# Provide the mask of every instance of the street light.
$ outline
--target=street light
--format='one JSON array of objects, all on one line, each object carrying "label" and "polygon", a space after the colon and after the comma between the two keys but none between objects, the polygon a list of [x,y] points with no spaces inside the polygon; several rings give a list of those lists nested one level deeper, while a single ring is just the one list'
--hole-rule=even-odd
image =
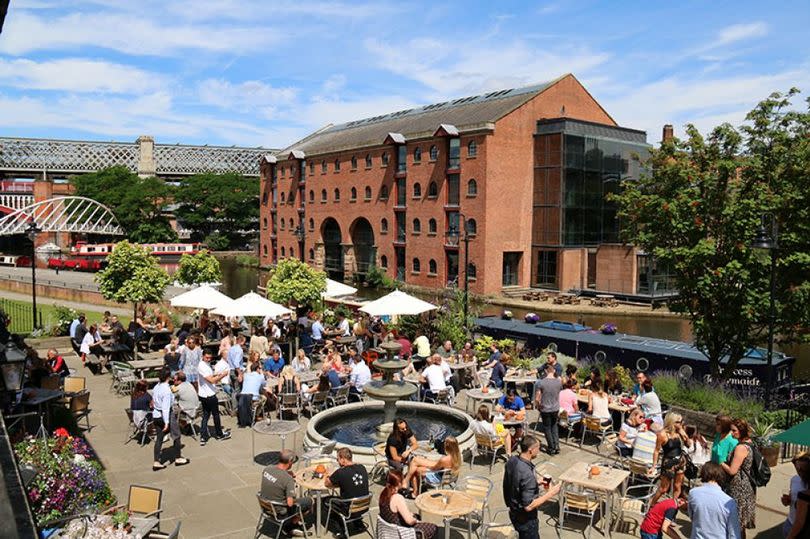
[{"label": "street light", "polygon": [[305,247],[304,243],[305,241],[305,231],[303,225],[299,224],[295,229],[293,233],[297,238],[299,242],[299,252],[300,256],[299,257],[302,262],[305,261],[305,255],[304,251]]},{"label": "street light", "polygon": [[765,410],[770,409],[773,373],[772,372],[774,334],[776,318],[775,298],[776,292],[776,264],[778,245],[778,224],[774,216],[770,216],[770,232],[766,226],[769,219],[766,215],[762,215],[760,226],[755,237],[749,246],[755,249],[769,250],[771,262],[770,273],[769,321],[768,332],[767,357],[767,371],[765,401]]},{"label": "street light", "polygon": [[[462,239],[464,243],[464,284],[463,307],[464,330],[468,329],[468,306],[469,284],[469,277],[468,273],[469,267],[469,234],[467,217],[463,213],[458,213],[459,224],[462,225],[463,233]],[[458,229],[458,225],[449,227],[447,235],[448,243],[454,246],[458,246],[460,234]]]},{"label": "street light", "polygon": [[33,317],[32,321],[33,329],[38,329],[37,320],[36,289],[36,246],[35,242],[37,234],[43,230],[37,226],[37,225],[33,218],[26,229],[26,234],[32,244],[31,257],[32,279],[32,309]]}]

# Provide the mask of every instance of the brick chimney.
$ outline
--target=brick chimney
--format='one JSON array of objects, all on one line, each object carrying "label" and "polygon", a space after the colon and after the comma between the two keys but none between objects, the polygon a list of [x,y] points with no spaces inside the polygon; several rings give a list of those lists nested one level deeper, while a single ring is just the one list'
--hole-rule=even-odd
[{"label": "brick chimney", "polygon": [[663,127],[662,142],[668,142],[672,140],[674,136],[674,132],[672,124],[665,124]]}]

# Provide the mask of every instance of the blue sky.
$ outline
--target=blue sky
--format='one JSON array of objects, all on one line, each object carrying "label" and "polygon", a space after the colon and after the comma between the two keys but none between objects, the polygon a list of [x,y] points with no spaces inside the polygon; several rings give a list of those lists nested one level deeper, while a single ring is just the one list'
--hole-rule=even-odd
[{"label": "blue sky", "polygon": [[13,0],[0,39],[0,135],[103,140],[133,140],[142,134],[154,135],[159,142],[283,147],[325,125],[371,116],[437,101],[545,81],[572,71],[621,125],[647,130],[650,143],[659,141],[662,123],[674,123],[677,134],[688,121],[705,129],[727,120],[738,125],[756,102],[774,91],[797,86],[810,95],[810,2],[647,2],[386,2],[254,0]]}]

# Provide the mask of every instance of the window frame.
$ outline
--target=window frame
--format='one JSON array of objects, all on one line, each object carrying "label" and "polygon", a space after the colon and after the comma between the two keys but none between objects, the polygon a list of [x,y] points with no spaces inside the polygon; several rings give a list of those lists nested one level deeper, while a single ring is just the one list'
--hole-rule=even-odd
[{"label": "window frame", "polygon": [[421,220],[418,218],[414,218],[412,221],[412,234],[415,235],[420,235],[422,231],[421,224]]},{"label": "window frame", "polygon": [[470,140],[467,144],[467,158],[476,158],[477,156],[477,142],[474,140]]},{"label": "window frame", "polygon": [[412,199],[421,199],[422,195],[421,185],[419,182],[415,182],[412,187]]},{"label": "window frame", "polygon": [[433,162],[437,161],[439,154],[438,146],[434,144],[430,146],[429,151],[429,162]]},{"label": "window frame", "polygon": [[438,194],[438,185],[436,181],[432,180],[431,180],[428,186],[427,198],[430,199],[437,199],[439,195]]},{"label": "window frame", "polygon": [[470,178],[467,183],[467,189],[466,196],[469,198],[474,198],[478,196],[478,189],[477,180],[474,178]]},{"label": "window frame", "polygon": [[422,159],[422,151],[421,146],[417,146],[414,148],[413,155],[413,164],[417,164],[421,163]]}]

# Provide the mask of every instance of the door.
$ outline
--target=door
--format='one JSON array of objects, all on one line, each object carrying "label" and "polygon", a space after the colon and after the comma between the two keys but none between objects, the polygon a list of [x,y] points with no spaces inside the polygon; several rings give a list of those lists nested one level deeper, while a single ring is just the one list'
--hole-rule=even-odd
[{"label": "door", "polygon": [[458,251],[447,251],[446,255],[447,281],[448,286],[456,285],[458,283],[459,265],[459,255]]},{"label": "door", "polygon": [[503,252],[502,286],[516,286],[518,283],[518,274],[520,262],[522,254],[521,252]]}]

